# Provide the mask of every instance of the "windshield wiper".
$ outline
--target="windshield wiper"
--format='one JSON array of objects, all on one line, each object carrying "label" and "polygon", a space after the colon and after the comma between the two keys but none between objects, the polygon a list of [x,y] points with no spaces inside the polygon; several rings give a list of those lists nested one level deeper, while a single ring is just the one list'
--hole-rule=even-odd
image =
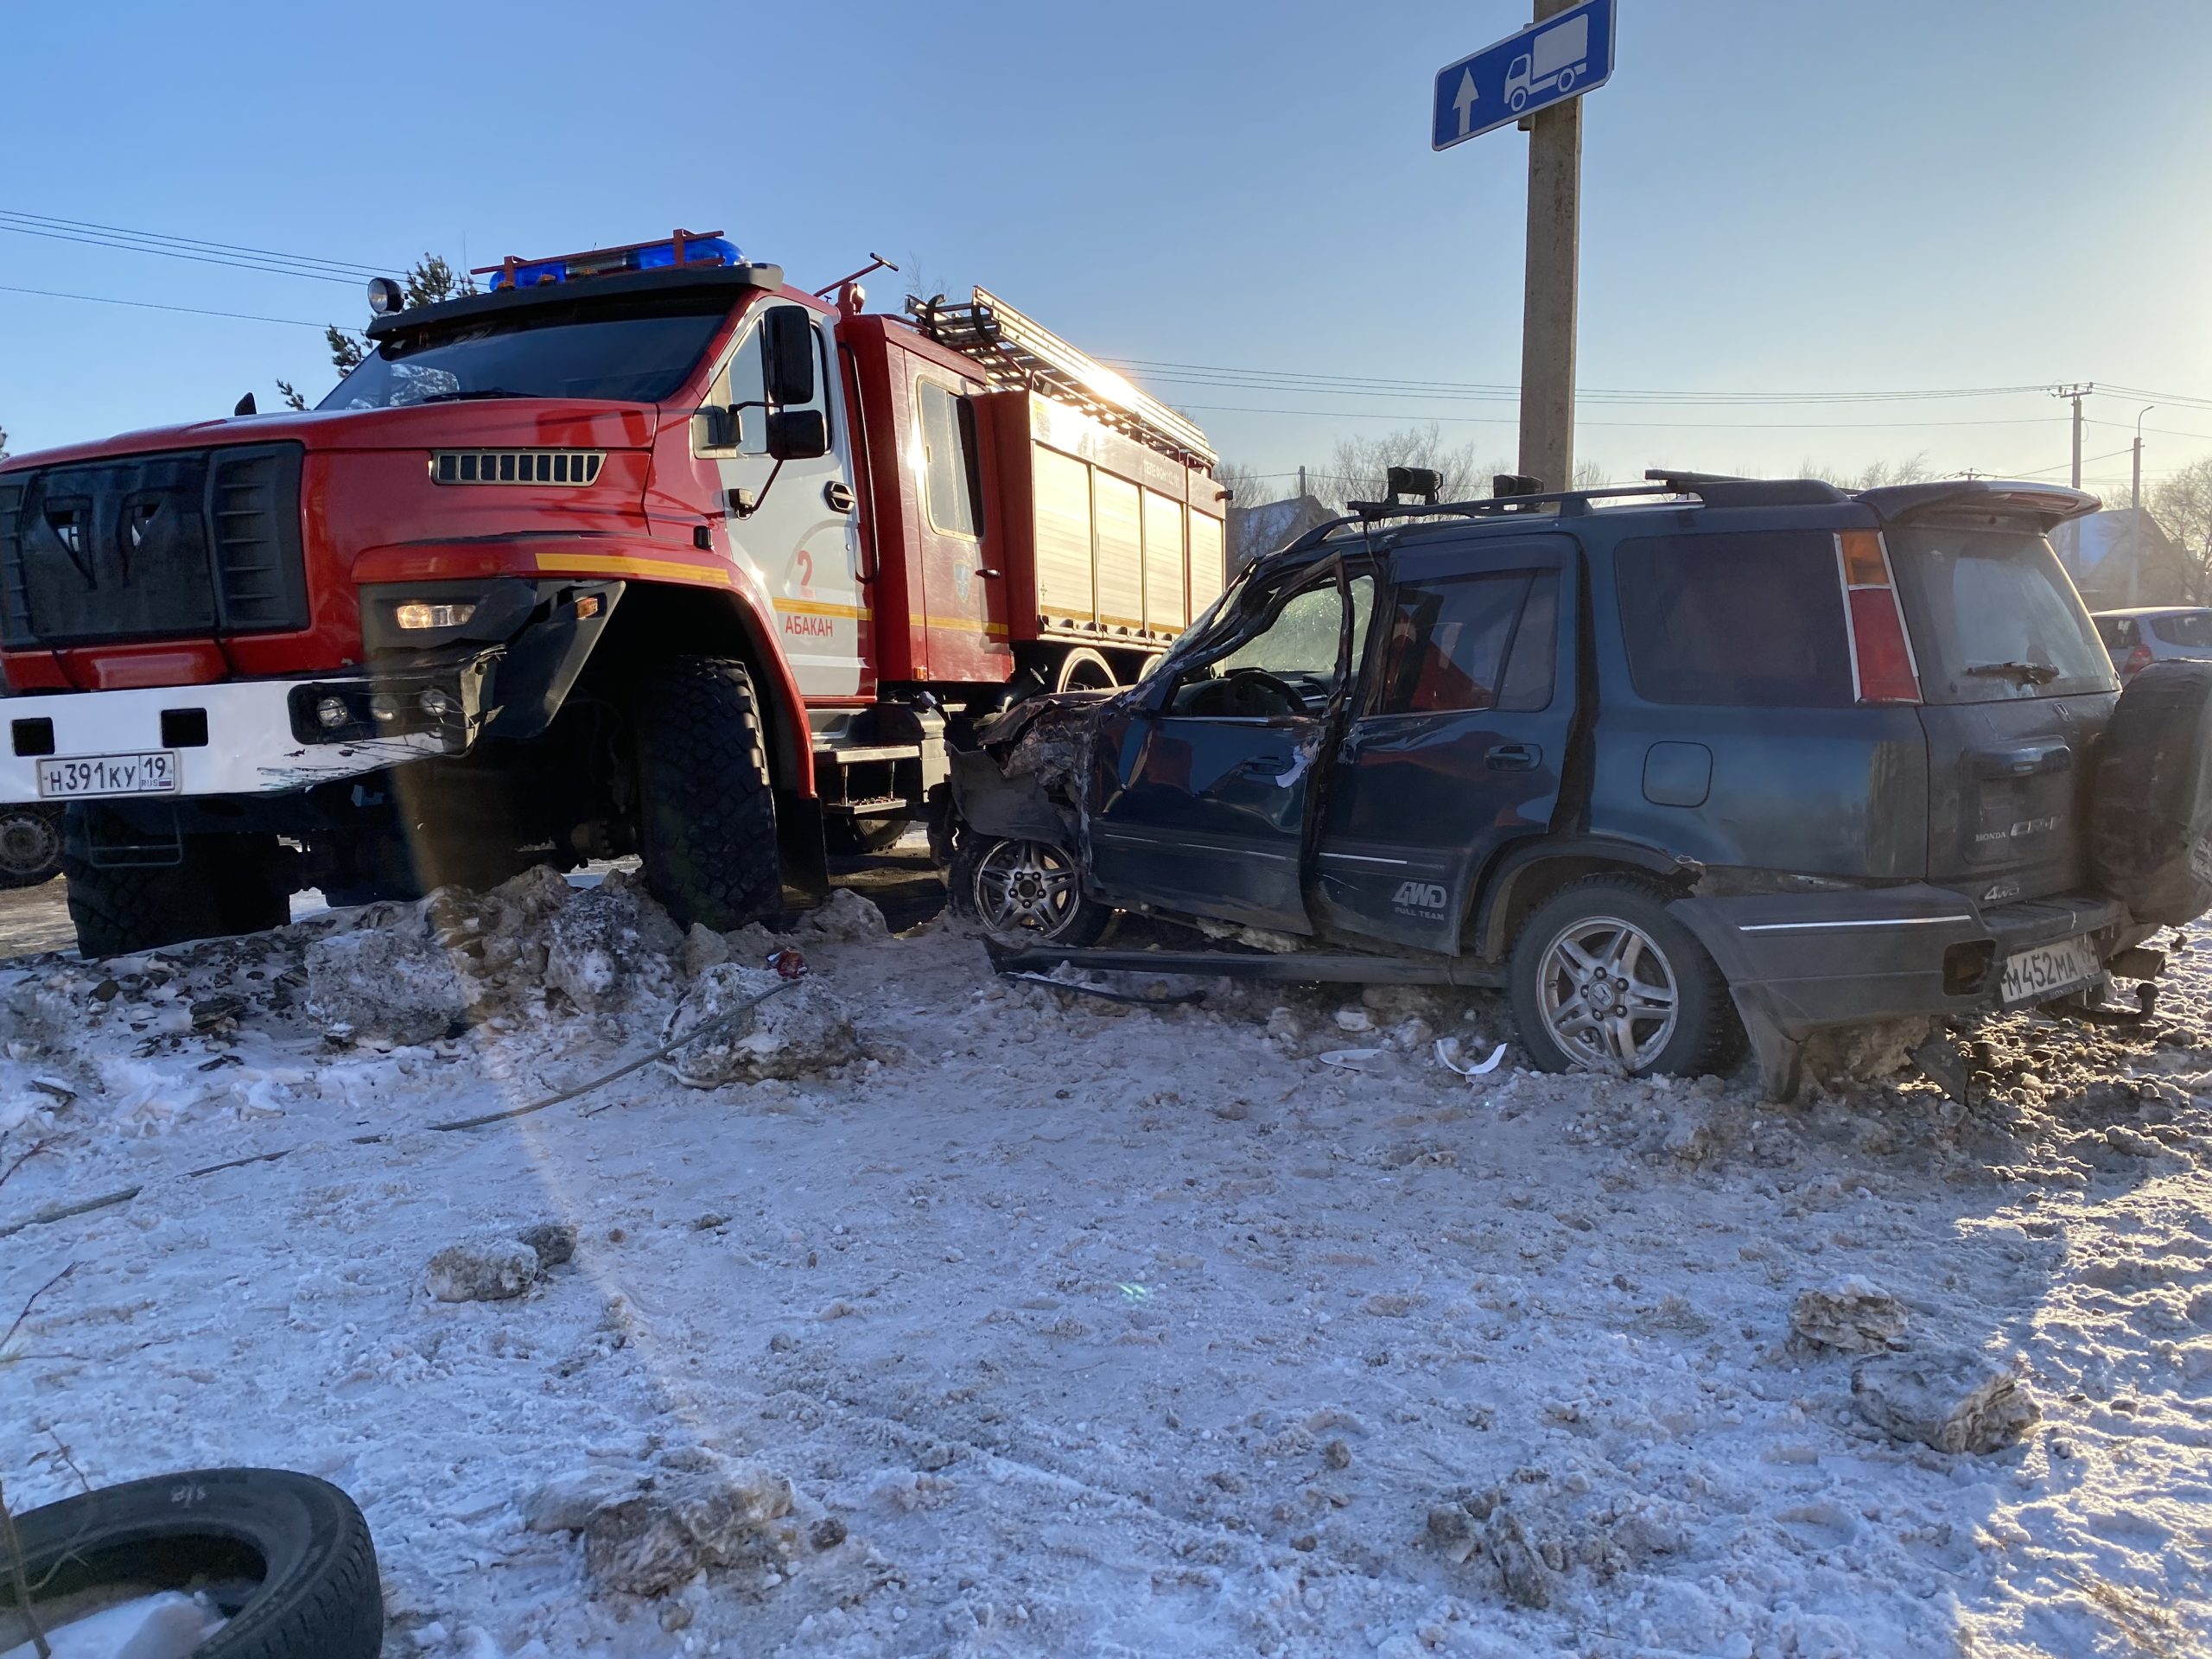
[{"label": "windshield wiper", "polygon": [[1999,663],[1968,665],[1964,671],[1969,676],[2015,677],[2025,683],[2039,685],[2050,683],[2060,677],[2061,670],[2050,664],[2019,661],[2007,661]]},{"label": "windshield wiper", "polygon": [[450,391],[430,394],[416,400],[417,404],[425,404],[463,400],[526,397],[537,395],[498,388],[481,389]]}]

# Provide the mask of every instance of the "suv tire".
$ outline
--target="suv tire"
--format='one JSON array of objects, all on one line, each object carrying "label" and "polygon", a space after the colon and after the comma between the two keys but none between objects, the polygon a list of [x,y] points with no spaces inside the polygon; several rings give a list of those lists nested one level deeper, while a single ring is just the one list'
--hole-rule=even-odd
[{"label": "suv tire", "polygon": [[1116,912],[1083,894],[1076,860],[1063,849],[1043,842],[1015,840],[969,833],[962,834],[951,863],[949,879],[951,902],[960,913],[979,923],[989,938],[1011,945],[1047,944],[1081,948],[1098,942]]},{"label": "suv tire", "polygon": [[[1522,925],[1509,963],[1510,995],[1521,1043],[1536,1069],[1554,1072],[1583,1070],[1625,1075],[1692,1075],[1732,1068],[1745,1041],[1724,976],[1698,941],[1669,912],[1670,892],[1653,882],[1628,875],[1601,875],[1573,883],[1539,906]],[[1573,1036],[1578,1024],[1592,1036],[1579,1044]]]},{"label": "suv tire", "polygon": [[[375,1659],[384,1642],[384,1605],[374,1545],[360,1510],[341,1490],[307,1475],[274,1470],[230,1468],[168,1474],[97,1490],[16,1516],[19,1559],[0,1558],[16,1583],[32,1586],[31,1607],[54,1636],[56,1621],[154,1589],[201,1588],[230,1622],[193,1652],[214,1659]],[[0,1581],[0,1643],[29,1642],[13,1586]]]},{"label": "suv tire", "polygon": [[2092,876],[2101,889],[2126,904],[2139,922],[2177,925],[2193,920],[2212,906],[2212,662],[2164,660],[2146,666],[2123,691],[2103,737],[2097,760],[2089,836]]},{"label": "suv tire", "polygon": [[780,861],[773,792],[758,702],[749,672],[741,663],[720,658],[680,657],[649,669],[638,688],[633,715],[639,791],[639,831],[646,887],[682,926],[699,922],[717,931],[732,930],[778,912],[781,906]]},{"label": "suv tire", "polygon": [[126,824],[95,807],[73,812],[65,834],[62,866],[67,882],[67,900],[81,956],[91,958],[124,955],[183,941],[261,931],[283,925],[290,916],[283,854],[274,834],[192,835],[182,837],[179,861],[174,864],[104,866],[91,861],[92,841],[122,840],[132,833]]}]

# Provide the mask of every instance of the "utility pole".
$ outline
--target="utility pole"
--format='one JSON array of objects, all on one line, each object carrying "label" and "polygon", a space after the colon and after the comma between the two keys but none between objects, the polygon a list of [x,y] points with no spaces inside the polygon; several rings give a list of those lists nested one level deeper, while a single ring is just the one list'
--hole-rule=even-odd
[{"label": "utility pole", "polygon": [[1302,500],[1307,496],[1307,474],[1306,467],[1301,464],[1298,470],[1298,498]]},{"label": "utility pole", "polygon": [[2135,434],[2133,445],[2133,467],[2130,507],[2139,512],[2142,505],[2141,488],[2143,439],[2142,435],[2142,418],[2158,406],[2147,405],[2139,411],[2135,424]]},{"label": "utility pole", "polygon": [[[1519,470],[1552,489],[1569,489],[1573,481],[1582,100],[1575,97],[1542,109],[1526,119],[1529,143]],[[1535,0],[1533,22],[1541,23],[1566,9],[1575,0]]]},{"label": "utility pole", "polygon": [[2053,396],[2062,399],[2070,399],[2072,407],[2071,486],[2078,491],[2082,484],[2082,399],[2094,391],[2094,383],[2069,384],[2053,389]]}]

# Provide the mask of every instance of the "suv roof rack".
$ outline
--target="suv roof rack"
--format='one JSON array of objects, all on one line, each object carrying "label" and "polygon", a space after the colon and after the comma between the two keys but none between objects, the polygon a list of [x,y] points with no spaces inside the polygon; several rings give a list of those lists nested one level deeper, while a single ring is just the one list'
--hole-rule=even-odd
[{"label": "suv roof rack", "polygon": [[1461,502],[1353,502],[1353,512],[1319,524],[1281,550],[1284,553],[1310,548],[1346,526],[1368,526],[1384,519],[1444,517],[1481,518],[1522,515],[1541,508],[1554,509],[1554,517],[1568,518],[1586,514],[1593,502],[1624,498],[1697,498],[1699,505],[1724,508],[1835,505],[1853,498],[1834,486],[1819,480],[1762,480],[1672,469],[1649,469],[1644,483],[1602,486],[1586,489],[1498,496]]},{"label": "suv roof rack", "polygon": [[906,308],[927,337],[971,359],[995,388],[1038,391],[1077,407],[1106,424],[1186,465],[1213,468],[1217,459],[1198,425],[1135,387],[1126,378],[978,286],[968,304],[948,303],[941,295],[927,300],[908,296]]}]

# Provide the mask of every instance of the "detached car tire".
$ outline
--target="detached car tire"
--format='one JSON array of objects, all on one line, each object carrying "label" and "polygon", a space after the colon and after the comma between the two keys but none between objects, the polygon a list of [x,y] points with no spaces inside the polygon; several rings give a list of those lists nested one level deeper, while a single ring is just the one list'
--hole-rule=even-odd
[{"label": "detached car tire", "polygon": [[1740,1057],[1745,1039],[1722,973],[1694,937],[1667,908],[1671,893],[1656,884],[1630,876],[1606,875],[1576,881],[1539,906],[1522,925],[1509,962],[1510,997],[1521,1042],[1535,1068],[1556,1073],[1580,1070],[1629,1076],[1690,1075],[1727,1070]]},{"label": "detached car tire", "polygon": [[733,659],[683,656],[650,669],[638,689],[633,721],[637,759],[639,839],[647,888],[683,926],[699,922],[717,931],[734,929],[777,912],[781,906],[780,860],[772,784],[757,696],[747,668]]},{"label": "detached car tire", "polygon": [[2141,922],[2179,925],[2212,909],[2212,662],[2164,660],[2146,666],[2123,691],[2102,739],[2096,764],[2088,839],[2092,874],[2099,888],[2126,904]]},{"label": "detached car tire", "polygon": [[42,884],[61,873],[63,811],[60,807],[27,803],[0,807],[0,889],[25,888]]},{"label": "detached car tire", "polygon": [[1103,936],[1116,912],[1083,894],[1076,859],[1065,849],[1046,842],[1016,840],[963,832],[955,850],[949,879],[951,901],[957,911],[979,923],[993,938],[1012,945],[1047,944],[1079,948],[1094,944]]},{"label": "detached car tire", "polygon": [[[23,1580],[32,1587],[31,1611],[51,1637],[68,1621],[151,1590],[201,1591],[229,1622],[193,1650],[196,1659],[376,1659],[384,1640],[384,1613],[376,1556],[369,1530],[357,1506],[338,1488],[303,1474],[233,1467],[168,1475],[105,1488],[16,1516]],[[0,1572],[0,1652],[31,1640],[10,1572]]]}]

